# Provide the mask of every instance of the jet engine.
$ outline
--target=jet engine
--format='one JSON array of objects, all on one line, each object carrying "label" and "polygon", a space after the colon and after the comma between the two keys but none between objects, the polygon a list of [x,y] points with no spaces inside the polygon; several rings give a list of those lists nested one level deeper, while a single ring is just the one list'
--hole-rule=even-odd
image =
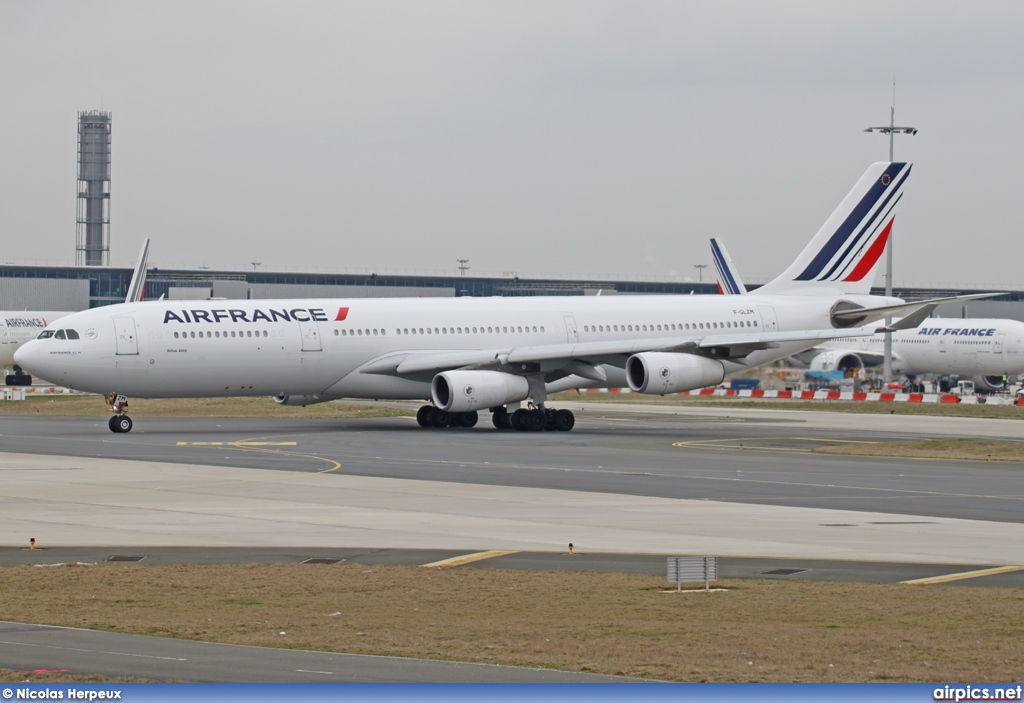
[{"label": "jet engine", "polygon": [[723,365],[720,361],[690,354],[657,352],[644,352],[629,357],[626,366],[626,375],[630,388],[636,392],[661,395],[702,388],[718,384],[723,380],[725,372]]},{"label": "jet engine", "polygon": [[819,353],[811,359],[808,367],[810,371],[819,372],[846,371],[852,369],[864,369],[865,365],[862,358],[854,352],[845,350],[827,350]]},{"label": "jet engine", "polygon": [[431,393],[433,401],[438,408],[451,412],[467,412],[499,406],[524,400],[529,396],[528,380],[524,377],[496,371],[467,371],[455,370],[439,373],[433,379],[431,385]]},{"label": "jet engine", "polygon": [[1003,376],[996,376],[991,375],[987,376],[972,376],[976,389],[991,393],[1003,388]]},{"label": "jet engine", "polygon": [[325,398],[315,395],[297,395],[281,394],[273,397],[274,401],[279,404],[289,406],[305,406],[328,401],[330,398]]}]

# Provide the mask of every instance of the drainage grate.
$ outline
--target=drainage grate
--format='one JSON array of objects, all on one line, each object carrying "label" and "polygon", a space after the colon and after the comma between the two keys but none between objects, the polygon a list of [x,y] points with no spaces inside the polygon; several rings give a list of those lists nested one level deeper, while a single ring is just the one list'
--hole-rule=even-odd
[{"label": "drainage grate", "polygon": [[808,571],[808,569],[792,568],[777,568],[775,569],[759,572],[759,574],[766,575],[791,575]]},{"label": "drainage grate", "polygon": [[839,523],[827,523],[823,524],[820,524],[820,526],[833,527],[851,527],[856,526],[855,524]]},{"label": "drainage grate", "polygon": [[134,556],[118,555],[114,555],[109,557],[104,561],[111,562],[139,562],[145,559],[147,556]]},{"label": "drainage grate", "polygon": [[342,559],[326,558],[310,558],[306,560],[301,562],[301,564],[336,564],[346,560]]}]

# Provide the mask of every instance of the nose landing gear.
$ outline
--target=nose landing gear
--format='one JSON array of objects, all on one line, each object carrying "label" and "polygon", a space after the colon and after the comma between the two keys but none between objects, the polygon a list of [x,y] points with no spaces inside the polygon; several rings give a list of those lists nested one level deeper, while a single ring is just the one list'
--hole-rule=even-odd
[{"label": "nose landing gear", "polygon": [[125,433],[130,432],[133,426],[133,422],[127,414],[128,399],[127,396],[111,393],[104,397],[114,415],[108,420],[108,426],[111,431],[117,433]]}]

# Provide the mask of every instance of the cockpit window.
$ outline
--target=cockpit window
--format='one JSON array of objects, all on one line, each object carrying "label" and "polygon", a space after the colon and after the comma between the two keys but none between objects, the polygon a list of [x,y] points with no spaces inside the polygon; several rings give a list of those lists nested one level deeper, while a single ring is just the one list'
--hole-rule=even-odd
[{"label": "cockpit window", "polygon": [[66,339],[65,330],[58,330],[55,335],[55,338],[58,339],[62,340]]},{"label": "cockpit window", "polygon": [[40,333],[37,339],[46,339],[50,338],[54,336],[54,330],[45,330]]},{"label": "cockpit window", "polygon": [[66,330],[67,339],[72,340],[76,340],[80,339],[79,333],[75,330],[71,329]]}]

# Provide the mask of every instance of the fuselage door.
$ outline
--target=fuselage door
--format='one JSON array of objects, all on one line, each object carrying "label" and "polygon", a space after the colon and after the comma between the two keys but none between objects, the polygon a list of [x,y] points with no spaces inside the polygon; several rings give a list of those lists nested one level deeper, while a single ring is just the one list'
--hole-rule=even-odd
[{"label": "fuselage door", "polygon": [[759,305],[758,309],[761,315],[764,332],[773,332],[778,331],[778,322],[773,306]]},{"label": "fuselage door", "polygon": [[939,352],[944,354],[947,350],[946,341],[946,335],[941,335],[938,340],[939,344]]},{"label": "fuselage door", "polygon": [[302,351],[306,352],[321,351],[322,349],[320,334],[318,323],[313,319],[308,321],[299,321],[298,323],[300,328]]},{"label": "fuselage door", "polygon": [[578,330],[574,316],[564,316],[564,320],[566,325],[567,342],[571,343],[575,343],[579,341],[578,336]]},{"label": "fuselage door", "polygon": [[1003,350],[1003,342],[1006,334],[1000,334],[995,336],[993,346],[993,353],[1001,354]]},{"label": "fuselage door", "polygon": [[138,346],[135,322],[133,317],[115,317],[113,320],[115,329],[116,349],[116,355],[138,355]]}]

